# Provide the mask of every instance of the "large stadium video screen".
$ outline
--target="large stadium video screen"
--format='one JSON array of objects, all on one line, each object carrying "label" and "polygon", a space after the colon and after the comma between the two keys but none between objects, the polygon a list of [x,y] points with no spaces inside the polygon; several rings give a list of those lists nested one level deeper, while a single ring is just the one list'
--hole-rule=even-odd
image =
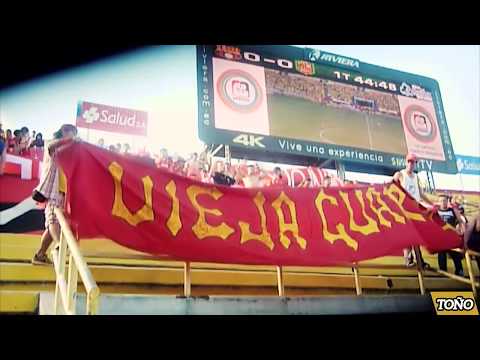
[{"label": "large stadium video screen", "polygon": [[404,164],[404,157],[407,152],[415,152],[422,160],[419,165],[425,170],[449,173],[456,173],[456,164],[442,105],[438,83],[433,79],[367,64],[355,59],[306,48],[286,46],[265,46],[203,45],[197,47],[199,124],[199,136],[205,142],[246,148],[261,152],[282,153],[342,161],[346,163],[359,163],[390,168],[401,168]]}]

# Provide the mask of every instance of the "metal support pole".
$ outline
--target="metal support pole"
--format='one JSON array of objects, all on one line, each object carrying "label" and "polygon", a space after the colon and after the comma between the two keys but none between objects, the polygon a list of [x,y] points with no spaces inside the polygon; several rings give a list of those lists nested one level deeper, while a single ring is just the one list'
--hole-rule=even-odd
[{"label": "metal support pole", "polygon": [[278,292],[278,296],[282,297],[286,294],[285,293],[283,278],[283,270],[281,266],[277,266],[276,268],[277,272],[277,278]]},{"label": "metal support pole", "polygon": [[328,165],[332,160],[333,162],[333,159],[329,159],[325,161],[320,164],[319,164],[318,168],[321,169]]},{"label": "metal support pole", "polygon": [[432,183],[432,192],[435,192],[436,188],[434,178],[433,172],[429,171],[431,172],[429,172],[431,177]]},{"label": "metal support pole", "polygon": [[210,169],[213,165],[213,157],[220,151],[223,146],[224,145],[219,145],[214,149],[215,144],[214,146],[213,143],[211,149],[208,150],[207,155],[207,161],[209,165]]},{"label": "metal support pole", "polygon": [[75,314],[76,295],[77,291],[78,277],[78,272],[73,255],[70,253],[68,268],[68,272],[67,295],[67,311],[71,314]]},{"label": "metal support pole", "polygon": [[186,297],[190,297],[191,295],[191,271],[190,262],[185,262],[184,265],[184,296]]},{"label": "metal support pole", "polygon": [[218,145],[216,149],[211,152],[211,157],[213,157],[221,150],[224,145],[222,144],[220,145]]},{"label": "metal support pole", "polygon": [[231,154],[229,145],[225,145],[225,160],[227,164],[231,164]]},{"label": "metal support pole", "polygon": [[335,161],[335,164],[337,172],[337,176],[343,181],[345,180],[345,167],[343,163],[338,161]]},{"label": "metal support pole", "polygon": [[362,294],[362,290],[361,286],[360,279],[357,266],[356,265],[352,268],[354,273],[355,285],[357,297],[358,296]]},{"label": "metal support pole", "polygon": [[423,267],[422,269],[423,263],[421,255],[419,246],[415,246],[413,247],[418,276],[421,295],[425,295],[425,290],[423,274]]},{"label": "metal support pole", "polygon": [[60,230],[60,234],[58,255],[57,260],[58,258],[58,272],[56,275],[56,287],[54,305],[54,313],[55,315],[59,314],[62,307],[62,293],[61,295],[62,289],[61,282],[65,277],[66,260],[67,248],[67,242],[64,236],[62,228]]},{"label": "metal support pole", "polygon": [[463,192],[465,191],[464,187],[463,178],[461,173],[459,173],[460,182],[462,191]]}]

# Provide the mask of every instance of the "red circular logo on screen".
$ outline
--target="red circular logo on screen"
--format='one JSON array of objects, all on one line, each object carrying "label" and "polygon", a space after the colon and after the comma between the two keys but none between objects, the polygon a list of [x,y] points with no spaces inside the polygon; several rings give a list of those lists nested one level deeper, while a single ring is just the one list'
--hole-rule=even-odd
[{"label": "red circular logo on screen", "polygon": [[260,86],[254,77],[242,70],[226,70],[219,78],[217,82],[217,89],[219,96],[228,107],[235,111],[243,113],[247,113],[255,111],[260,105],[263,99],[263,95]]},{"label": "red circular logo on screen", "polygon": [[422,142],[427,143],[434,141],[437,135],[438,130],[437,129],[434,118],[429,112],[422,107],[418,105],[411,105],[405,110],[404,115],[404,122],[409,133],[416,139]]}]

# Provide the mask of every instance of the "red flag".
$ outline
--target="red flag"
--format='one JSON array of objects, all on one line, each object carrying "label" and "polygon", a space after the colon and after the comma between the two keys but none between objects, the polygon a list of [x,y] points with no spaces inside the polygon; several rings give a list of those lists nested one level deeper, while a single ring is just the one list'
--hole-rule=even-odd
[{"label": "red flag", "polygon": [[460,246],[461,240],[453,229],[445,227],[438,215],[422,207],[394,183],[369,186],[333,187],[326,189],[292,188],[264,188],[254,189],[232,188],[202,183],[150,166],[139,160],[124,157],[88,144],[73,145],[60,152],[58,158],[68,180],[67,199],[71,207],[70,220],[82,238],[106,237],[129,248],[153,254],[167,255],[176,260],[247,264],[318,266],[341,264],[395,254],[401,249],[415,245],[423,245],[433,252]]}]

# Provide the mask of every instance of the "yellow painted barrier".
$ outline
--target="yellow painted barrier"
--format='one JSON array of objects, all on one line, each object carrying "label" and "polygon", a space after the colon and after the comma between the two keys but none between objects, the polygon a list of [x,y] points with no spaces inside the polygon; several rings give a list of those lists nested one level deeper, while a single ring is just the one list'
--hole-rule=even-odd
[{"label": "yellow painted barrier", "polygon": [[0,290],[0,313],[34,313],[38,306],[38,292],[24,291],[18,291]]}]

